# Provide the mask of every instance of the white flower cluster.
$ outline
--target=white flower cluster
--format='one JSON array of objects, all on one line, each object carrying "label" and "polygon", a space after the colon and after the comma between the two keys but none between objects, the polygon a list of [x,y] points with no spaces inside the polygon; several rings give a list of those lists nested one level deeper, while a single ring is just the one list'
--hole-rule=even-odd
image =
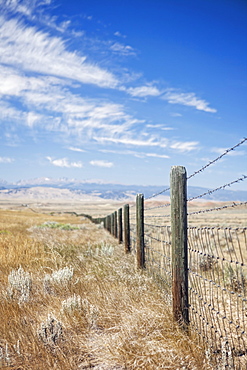
[{"label": "white flower cluster", "polygon": [[65,268],[54,271],[51,275],[47,274],[45,275],[44,280],[44,290],[48,293],[52,292],[51,291],[51,286],[52,284],[65,285],[72,279],[74,273],[74,269],[71,267],[65,267]]},{"label": "white flower cluster", "polygon": [[18,298],[19,302],[19,303],[26,302],[29,300],[31,290],[32,286],[32,281],[30,273],[24,271],[24,269],[20,266],[18,270],[12,270],[8,277],[9,288],[8,289],[8,293],[11,298]]},{"label": "white flower cluster", "polygon": [[98,316],[98,310],[94,305],[90,304],[88,300],[87,299],[83,299],[78,295],[74,295],[68,298],[62,302],[62,311],[67,314],[71,315],[77,311],[81,311],[80,312],[85,318],[87,322],[90,327],[96,327]]},{"label": "white flower cluster", "polygon": [[66,313],[72,313],[75,311],[81,311],[83,306],[82,298],[78,295],[74,294],[74,295],[70,297],[63,301],[62,302],[62,311]]}]

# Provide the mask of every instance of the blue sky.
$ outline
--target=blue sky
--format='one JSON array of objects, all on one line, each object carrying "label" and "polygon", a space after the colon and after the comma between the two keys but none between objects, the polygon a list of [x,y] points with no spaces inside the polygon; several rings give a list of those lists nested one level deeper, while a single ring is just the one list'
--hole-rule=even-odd
[{"label": "blue sky", "polygon": [[[131,0],[81,0],[0,0],[0,178],[12,182],[40,177],[62,177],[128,184],[165,185],[169,183],[170,166],[184,165],[189,175],[247,136],[247,2],[243,0]],[[247,172],[246,157],[247,147],[245,143],[202,173],[192,178],[189,184],[213,188],[237,179]],[[246,181],[231,188],[247,190]]]}]

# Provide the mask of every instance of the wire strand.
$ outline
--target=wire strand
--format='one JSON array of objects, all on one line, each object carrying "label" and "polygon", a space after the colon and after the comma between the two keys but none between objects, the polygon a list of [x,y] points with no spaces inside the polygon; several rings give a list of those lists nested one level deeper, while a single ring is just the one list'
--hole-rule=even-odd
[{"label": "wire strand", "polygon": [[187,176],[187,180],[188,180],[193,177],[199,173],[203,171],[208,167],[219,160],[224,156],[228,154],[228,153],[232,151],[244,143],[247,139],[247,138],[242,139],[239,143],[232,147],[228,149],[223,153],[219,156],[213,160],[211,161],[200,169],[196,171],[188,177]]}]

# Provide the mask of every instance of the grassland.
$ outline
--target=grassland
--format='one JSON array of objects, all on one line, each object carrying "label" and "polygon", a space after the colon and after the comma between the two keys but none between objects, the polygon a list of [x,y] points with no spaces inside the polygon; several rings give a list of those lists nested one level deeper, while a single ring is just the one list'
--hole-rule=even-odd
[{"label": "grassland", "polygon": [[[0,209],[0,279],[1,283],[0,302],[0,364],[2,369],[40,369],[93,369],[97,370],[132,369],[209,369],[201,347],[195,341],[184,334],[172,320],[170,308],[163,292],[146,272],[135,271],[133,256],[124,254],[124,248],[115,241],[101,226],[93,224],[85,217],[68,214],[51,214],[51,205],[48,209],[31,210],[20,205],[17,211],[13,205],[7,209]],[[84,208],[81,213],[86,212]]]}]

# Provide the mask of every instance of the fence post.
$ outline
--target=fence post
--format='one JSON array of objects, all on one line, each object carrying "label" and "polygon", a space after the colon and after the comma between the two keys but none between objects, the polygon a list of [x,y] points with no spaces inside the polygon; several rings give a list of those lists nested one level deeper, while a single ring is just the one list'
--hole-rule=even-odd
[{"label": "fence post", "polygon": [[117,211],[115,211],[114,214],[114,234],[113,234],[116,239],[118,237],[118,233],[117,218]]},{"label": "fence post", "polygon": [[173,316],[176,321],[180,323],[183,328],[188,331],[189,317],[188,292],[188,259],[187,236],[187,180],[186,169],[181,166],[174,166],[171,168],[170,179],[171,211],[171,224],[172,264],[172,288],[173,310]]},{"label": "fence post", "polygon": [[114,235],[114,213],[112,213],[111,216],[111,235]]},{"label": "fence post", "polygon": [[144,198],[143,194],[138,194],[136,198],[136,238],[137,258],[137,267],[140,268],[145,268],[145,260],[144,239]]},{"label": "fence post", "polygon": [[125,253],[130,253],[130,229],[129,212],[129,204],[125,204],[127,205],[124,205],[124,239],[125,249]]},{"label": "fence post", "polygon": [[121,244],[123,240],[122,229],[123,229],[122,226],[122,208],[118,209],[118,240],[119,244]]},{"label": "fence post", "polygon": [[111,221],[110,215],[108,215],[106,220],[107,226],[108,233],[109,231],[110,233]]}]

